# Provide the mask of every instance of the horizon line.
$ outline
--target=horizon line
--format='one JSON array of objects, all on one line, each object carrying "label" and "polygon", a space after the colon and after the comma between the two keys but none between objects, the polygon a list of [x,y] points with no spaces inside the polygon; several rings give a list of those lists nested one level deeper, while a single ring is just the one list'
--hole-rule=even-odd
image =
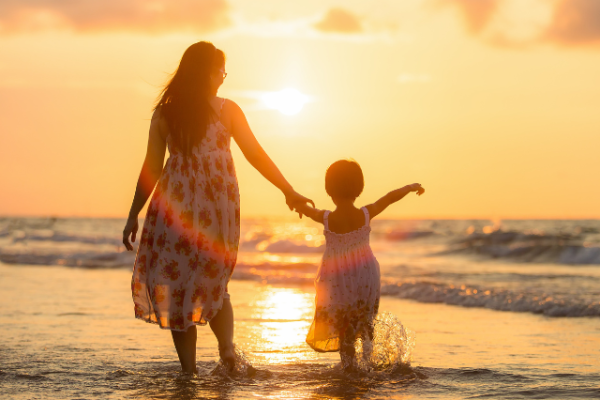
[{"label": "horizon line", "polygon": [[[394,216],[377,218],[381,220],[486,220],[491,221],[514,220],[600,220],[600,215],[598,216],[533,216],[529,217],[519,216],[508,216],[504,217],[498,216]],[[60,215],[46,214],[0,214],[0,219],[17,218],[45,218],[49,219],[53,218],[60,219],[127,219],[126,215],[70,215],[64,214]],[[242,216],[242,219],[300,219],[294,214],[290,213],[290,215],[285,214],[275,215],[256,214],[252,215]],[[146,216],[141,216],[137,219],[144,219]]]}]

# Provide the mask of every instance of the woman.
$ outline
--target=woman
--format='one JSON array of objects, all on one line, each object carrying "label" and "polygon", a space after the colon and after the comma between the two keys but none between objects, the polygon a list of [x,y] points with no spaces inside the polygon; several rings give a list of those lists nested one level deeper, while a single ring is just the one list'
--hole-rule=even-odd
[{"label": "woman", "polygon": [[[123,242],[128,250],[134,250],[128,238],[134,241],[138,230],[138,214],[156,186],[154,194],[148,208],[132,276],[132,291],[136,317],[170,330],[183,372],[196,373],[196,325],[204,325],[208,322],[218,341],[220,357],[229,369],[233,369],[235,357],[233,341],[233,312],[227,288],[236,260],[240,234],[239,193],[230,146],[232,136],[247,159],[262,175],[283,192],[290,209],[311,201],[295,192],[256,140],[241,109],[232,101],[216,97],[217,91],[226,76],[224,53],[207,42],[198,42],[186,50],[174,75],[160,95],[151,121],[147,152],[123,235]],[[171,155],[162,169],[167,145]]]}]

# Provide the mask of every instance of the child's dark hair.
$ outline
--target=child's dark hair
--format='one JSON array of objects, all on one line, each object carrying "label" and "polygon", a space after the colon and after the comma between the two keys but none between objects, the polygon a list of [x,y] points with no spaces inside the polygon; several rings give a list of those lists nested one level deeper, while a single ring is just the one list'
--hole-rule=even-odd
[{"label": "child's dark hair", "polygon": [[357,162],[353,160],[339,160],[330,165],[330,166],[327,170],[325,178],[325,187],[327,194],[333,198],[346,198],[355,199],[362,193],[364,186],[364,178],[361,168]]}]

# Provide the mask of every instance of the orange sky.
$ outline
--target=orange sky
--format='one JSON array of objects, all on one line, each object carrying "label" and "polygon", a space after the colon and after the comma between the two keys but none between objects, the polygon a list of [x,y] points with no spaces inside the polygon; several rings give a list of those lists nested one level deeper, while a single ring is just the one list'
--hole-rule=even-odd
[{"label": "orange sky", "polygon": [[[357,204],[372,202],[390,190],[417,181],[428,190],[420,199],[413,195],[386,211],[386,218],[600,218],[599,152],[600,146],[600,4],[595,0],[457,0],[355,1],[310,1],[298,2],[223,0],[113,0],[75,3],[54,1],[6,0],[0,6],[0,215],[126,216],[144,155],[151,107],[168,74],[174,70],[185,48],[198,40],[209,40],[226,52],[228,76],[220,94],[238,102],[245,111],[256,136],[294,187],[324,208],[333,207],[323,188],[325,168],[339,158],[352,157],[364,167],[366,187]],[[282,196],[248,164],[233,145],[244,216],[288,214]],[[275,91],[291,86],[312,99],[298,114],[289,116],[270,109],[250,94]]]}]

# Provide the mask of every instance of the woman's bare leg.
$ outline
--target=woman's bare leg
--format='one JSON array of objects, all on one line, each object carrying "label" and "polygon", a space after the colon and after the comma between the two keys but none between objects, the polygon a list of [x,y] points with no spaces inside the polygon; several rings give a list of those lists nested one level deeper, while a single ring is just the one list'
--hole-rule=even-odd
[{"label": "woman's bare leg", "polygon": [[175,347],[181,364],[182,370],[185,373],[197,373],[196,364],[196,352],[197,330],[195,325],[188,328],[186,332],[176,331],[171,331]]},{"label": "woman's bare leg", "polygon": [[229,298],[224,298],[222,307],[215,317],[210,320],[209,324],[219,343],[219,354],[224,363],[231,372],[235,364],[235,355],[233,342],[234,326],[234,317],[231,302]]}]

